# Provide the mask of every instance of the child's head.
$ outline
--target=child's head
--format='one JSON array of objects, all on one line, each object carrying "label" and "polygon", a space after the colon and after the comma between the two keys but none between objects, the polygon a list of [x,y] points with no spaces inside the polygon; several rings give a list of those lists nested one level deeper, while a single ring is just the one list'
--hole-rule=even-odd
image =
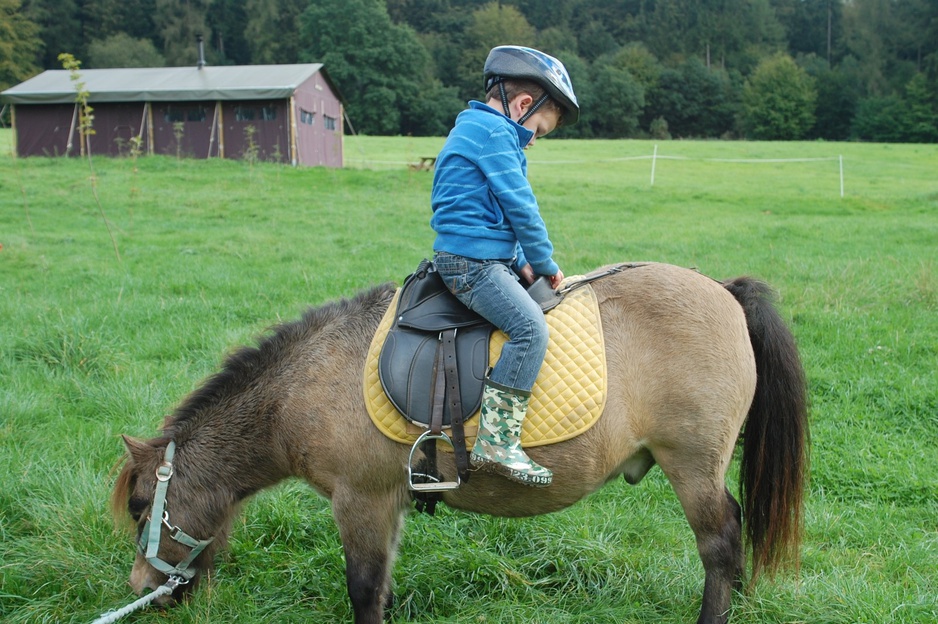
[{"label": "child's head", "polygon": [[[488,105],[494,108],[502,106],[507,116],[532,131],[534,134],[527,146],[532,146],[537,139],[547,135],[563,123],[564,109],[535,82],[526,80],[506,80],[491,87],[486,96]],[[501,100],[504,92],[505,99]]]},{"label": "child's head", "polygon": [[525,95],[532,97],[532,102],[524,117],[515,121],[523,124],[526,119],[545,107],[547,111],[555,110],[558,114],[558,123],[574,124],[579,116],[579,106],[566,69],[558,59],[537,50],[518,46],[499,46],[490,51],[484,67],[485,88],[489,100],[501,101],[505,114],[511,117],[509,104],[519,97]]},{"label": "child's head", "polygon": [[520,96],[529,95],[535,103],[548,94],[548,97],[540,107],[541,111],[552,111],[557,114],[560,120],[557,126],[562,125],[564,116],[565,110],[557,101],[550,97],[546,90],[537,83],[531,80],[524,80],[506,79],[497,84],[492,85],[486,94],[486,101],[496,100],[501,102],[501,89],[499,85],[503,85],[505,96],[509,103]]}]

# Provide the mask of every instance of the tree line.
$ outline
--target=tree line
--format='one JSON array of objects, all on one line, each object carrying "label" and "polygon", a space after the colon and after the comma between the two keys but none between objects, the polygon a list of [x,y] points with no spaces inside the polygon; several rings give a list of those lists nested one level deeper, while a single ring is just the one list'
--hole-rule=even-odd
[{"label": "tree line", "polygon": [[45,69],[58,68],[58,54],[67,51],[82,59],[84,68],[191,65],[197,60],[196,35],[204,35],[209,65],[322,62],[346,98],[348,117],[355,131],[370,134],[444,135],[467,100],[481,97],[481,68],[492,46],[508,43],[533,46],[559,57],[568,67],[583,110],[580,124],[558,130],[560,137],[643,137],[860,140],[899,142],[938,142],[938,2],[927,0],[342,0],[0,0],[0,88],[6,88]]}]

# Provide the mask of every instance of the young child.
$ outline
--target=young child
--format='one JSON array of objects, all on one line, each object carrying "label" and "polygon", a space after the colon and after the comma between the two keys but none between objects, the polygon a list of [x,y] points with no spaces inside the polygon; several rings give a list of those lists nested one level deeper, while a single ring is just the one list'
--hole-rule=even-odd
[{"label": "young child", "polygon": [[538,275],[548,276],[553,289],[557,289],[564,275],[552,257],[553,248],[528,179],[525,149],[561,124],[575,123],[580,110],[567,71],[559,60],[537,50],[515,46],[500,46],[491,50],[483,68],[487,103],[472,101],[460,115],[436,161],[431,199],[433,212],[431,224],[436,233],[434,265],[454,296],[509,335],[500,357],[485,382],[479,431],[470,458],[473,467],[503,475],[517,483],[538,487],[551,485],[552,471],[533,462],[521,448],[520,435],[531,392],[546,352],[549,334],[543,312],[519,282],[519,277],[531,284]]}]

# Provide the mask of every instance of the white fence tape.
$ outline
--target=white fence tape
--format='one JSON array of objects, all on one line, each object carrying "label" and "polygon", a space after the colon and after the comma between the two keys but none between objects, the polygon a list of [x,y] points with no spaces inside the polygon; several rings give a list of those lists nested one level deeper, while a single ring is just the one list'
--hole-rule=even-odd
[{"label": "white fence tape", "polygon": [[[837,161],[839,165],[840,196],[845,197],[843,156],[792,158],[701,158],[695,157],[663,155],[658,153],[658,144],[654,144],[654,153],[645,155],[626,156],[591,160],[539,160],[535,163],[539,166],[595,164],[647,160],[651,160],[650,186],[654,186],[657,160],[710,162],[740,164],[768,164],[791,163],[826,162]],[[349,159],[350,164],[354,163],[363,167],[370,165],[407,165],[401,161],[379,160]]]}]

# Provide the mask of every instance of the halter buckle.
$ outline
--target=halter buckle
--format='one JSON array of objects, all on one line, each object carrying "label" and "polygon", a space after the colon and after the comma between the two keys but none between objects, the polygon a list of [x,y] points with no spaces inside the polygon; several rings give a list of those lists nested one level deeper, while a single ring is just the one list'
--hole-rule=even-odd
[{"label": "halter buckle", "polygon": [[169,479],[174,475],[174,469],[172,464],[168,461],[164,461],[164,463],[157,467],[155,474],[158,481],[163,482],[169,481]]}]

